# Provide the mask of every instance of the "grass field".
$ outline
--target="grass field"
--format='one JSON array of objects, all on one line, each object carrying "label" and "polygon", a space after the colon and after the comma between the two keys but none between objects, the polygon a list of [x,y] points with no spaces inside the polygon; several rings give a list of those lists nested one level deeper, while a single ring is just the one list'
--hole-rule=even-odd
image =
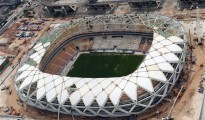
[{"label": "grass field", "polygon": [[127,75],[135,71],[144,58],[144,55],[123,54],[117,54],[99,53],[88,53],[90,54],[84,53],[86,54],[81,54],[75,62],[72,69],[68,72],[67,76],[75,77],[92,78],[99,78],[114,77],[118,77]]}]

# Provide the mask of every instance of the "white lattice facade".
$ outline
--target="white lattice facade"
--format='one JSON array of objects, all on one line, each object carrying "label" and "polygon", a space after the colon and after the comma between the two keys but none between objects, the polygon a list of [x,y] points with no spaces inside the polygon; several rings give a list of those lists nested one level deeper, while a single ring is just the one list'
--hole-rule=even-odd
[{"label": "white lattice facade", "polygon": [[[121,116],[128,116],[132,114],[139,114],[152,107],[156,106],[167,94],[167,93],[173,86],[177,80],[183,67],[185,61],[186,41],[186,37],[181,24],[173,19],[164,16],[156,15],[145,15],[131,14],[129,15],[114,15],[98,16],[79,19],[63,24],[54,30],[50,31],[46,36],[42,37],[39,41],[30,51],[22,61],[15,77],[15,86],[19,96],[23,101],[32,106],[49,111],[57,112],[60,106],[60,113],[87,116],[103,116],[105,117],[110,116],[114,117]],[[53,51],[58,51],[60,45],[68,43],[70,39],[85,34],[96,34],[102,32],[124,32],[125,34],[136,33],[153,32],[153,39],[152,44],[148,52],[145,53],[146,57],[139,67],[132,73],[126,76],[107,78],[87,78],[69,77],[45,73],[42,71],[49,60],[48,58],[53,55]]]}]

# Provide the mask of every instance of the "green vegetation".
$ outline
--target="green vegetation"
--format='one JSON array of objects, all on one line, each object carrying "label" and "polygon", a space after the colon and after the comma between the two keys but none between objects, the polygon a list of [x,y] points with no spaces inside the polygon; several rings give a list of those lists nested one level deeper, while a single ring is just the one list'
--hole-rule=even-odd
[{"label": "green vegetation", "polygon": [[94,78],[99,78],[114,77],[118,77],[127,75],[135,71],[144,58],[144,55],[123,54],[119,54],[103,53],[91,53],[89,54],[81,54],[74,64],[72,70],[71,69],[67,75],[68,76],[75,77]]},{"label": "green vegetation", "polygon": [[48,42],[49,42],[49,40],[48,36],[44,36],[46,37],[41,38],[41,43],[44,44]]}]

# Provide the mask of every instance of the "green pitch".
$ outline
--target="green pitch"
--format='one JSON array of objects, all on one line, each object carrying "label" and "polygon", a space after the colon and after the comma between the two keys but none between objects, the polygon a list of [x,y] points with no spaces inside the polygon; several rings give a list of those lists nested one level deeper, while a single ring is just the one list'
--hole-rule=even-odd
[{"label": "green pitch", "polygon": [[96,53],[92,53],[86,54],[88,53],[84,54],[81,54],[75,62],[72,68],[68,73],[67,76],[74,77],[93,78],[99,78],[114,77],[118,77],[127,75],[135,71],[144,58],[144,55],[123,54]]}]

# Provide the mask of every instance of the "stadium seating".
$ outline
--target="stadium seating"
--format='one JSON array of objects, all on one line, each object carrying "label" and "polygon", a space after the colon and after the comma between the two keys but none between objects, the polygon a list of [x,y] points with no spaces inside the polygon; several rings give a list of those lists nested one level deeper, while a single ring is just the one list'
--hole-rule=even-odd
[{"label": "stadium seating", "polygon": [[[67,63],[80,51],[85,51],[99,49],[113,49],[115,44],[119,45],[117,47],[117,48],[123,50],[127,48],[127,46],[131,47],[128,49],[133,50],[134,50],[142,52],[148,52],[148,51],[151,46],[151,42],[153,42],[148,39],[150,38],[140,37],[130,37],[130,39],[126,39],[126,41],[123,39],[115,38],[113,39],[102,39],[102,35],[101,37],[97,37],[93,40],[90,38],[83,38],[73,41],[70,42],[62,48],[48,64],[45,70],[46,72],[56,74],[60,74],[63,70]],[[108,38],[110,38],[109,36]],[[106,42],[104,41],[106,40]]]},{"label": "stadium seating", "polygon": [[50,73],[60,74],[63,69],[63,68],[59,66],[52,63],[48,64],[48,65],[45,70],[45,72]]},{"label": "stadium seating", "polygon": [[77,49],[78,47],[80,51],[86,51],[90,49],[92,49],[93,45],[93,41],[88,38],[84,38],[79,40],[69,42],[63,49],[59,51],[55,57],[51,60],[45,69],[45,72],[55,74],[60,74],[63,70],[63,69],[68,62],[73,58],[78,51]]},{"label": "stadium seating", "polygon": [[147,38],[142,38],[142,40],[140,42],[138,50],[142,52],[148,52],[149,48],[151,47],[152,41],[151,41]]}]

